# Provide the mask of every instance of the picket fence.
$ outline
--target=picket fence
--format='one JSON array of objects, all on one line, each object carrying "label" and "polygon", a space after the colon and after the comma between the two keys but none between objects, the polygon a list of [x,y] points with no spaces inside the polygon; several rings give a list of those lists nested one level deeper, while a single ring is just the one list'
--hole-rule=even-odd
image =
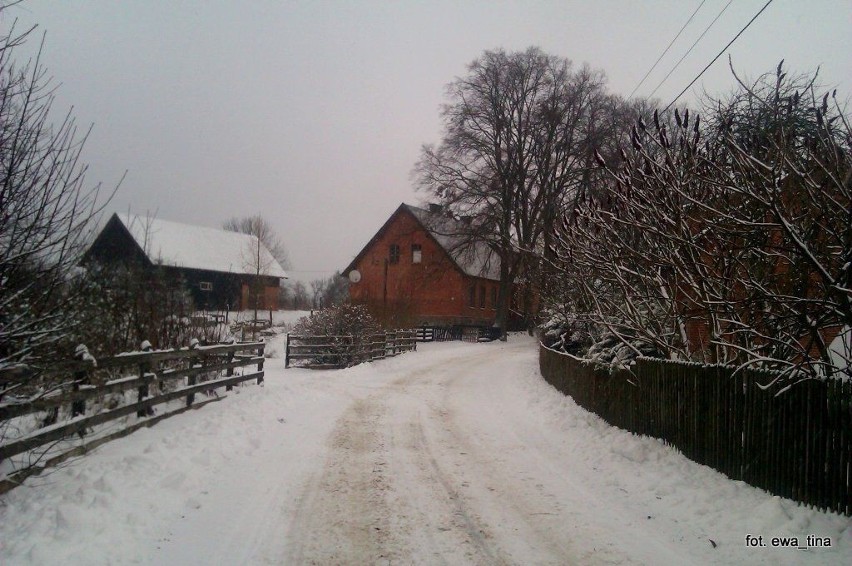
[{"label": "picket fence", "polygon": [[572,397],[578,405],[598,415],[609,423],[634,433],[660,439],[694,461],[710,466],[730,477],[820,510],[852,516],[852,382],[833,379],[786,381],[771,373],[760,371],[736,371],[732,368],[640,358],[627,370],[608,371],[569,355],[542,346],[540,350],[540,370],[545,379],[558,390]]}]

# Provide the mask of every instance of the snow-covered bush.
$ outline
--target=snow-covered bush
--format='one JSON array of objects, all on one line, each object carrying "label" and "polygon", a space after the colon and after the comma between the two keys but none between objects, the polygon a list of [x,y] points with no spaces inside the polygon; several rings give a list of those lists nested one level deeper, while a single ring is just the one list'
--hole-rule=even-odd
[{"label": "snow-covered bush", "polygon": [[380,325],[364,305],[355,305],[345,303],[315,312],[310,317],[304,317],[297,322],[292,333],[299,336],[324,337],[319,340],[322,345],[316,348],[315,357],[308,363],[321,364],[329,364],[347,366],[359,363],[363,358],[364,349],[369,341],[370,336],[381,331]]},{"label": "snow-covered bush", "polygon": [[193,316],[194,309],[190,295],[181,279],[168,276],[163,272],[132,265],[118,264],[107,266],[92,264],[87,267],[85,278],[78,284],[85,286],[85,298],[76,305],[74,314],[79,320],[78,330],[74,334],[74,341],[85,344],[97,355],[109,355],[136,349],[142,341],[148,340],[155,349],[184,347],[194,338],[204,343],[217,342],[224,338],[227,331],[223,325],[211,325],[206,318]]},{"label": "snow-covered bush", "polygon": [[640,356],[655,357],[662,357],[660,353],[654,346],[639,338],[618,337],[611,333],[605,333],[602,337],[588,348],[583,357],[601,366],[605,366],[612,370],[627,367],[631,361]]},{"label": "snow-covered bush", "polygon": [[592,341],[587,324],[581,323],[577,318],[575,314],[554,309],[547,309],[544,313],[544,322],[541,327],[543,343],[548,347],[556,350],[577,355],[589,347]]},{"label": "snow-covered bush", "polygon": [[597,162],[610,177],[580,189],[558,230],[552,250],[561,282],[555,295],[543,298],[614,334],[618,341],[591,352],[611,360],[620,359],[622,350],[643,352],[634,341],[658,351],[662,357],[778,370],[802,378],[845,374],[830,346],[838,329],[852,326],[852,270],[848,250],[852,249],[852,182],[852,126],[844,103],[834,92],[819,92],[816,75],[789,75],[781,66],[749,83],[736,76],[741,88],[726,98],[708,99],[701,118],[688,112],[656,113],[637,122],[617,161],[596,153]]},{"label": "snow-covered bush", "polygon": [[379,332],[381,328],[378,322],[369,312],[365,306],[352,304],[341,304],[315,312],[299,320],[294,327],[293,333],[301,335],[348,336],[360,336]]},{"label": "snow-covered bush", "polygon": [[638,356],[663,357],[655,346],[640,338],[623,335],[619,337],[604,327],[582,321],[573,313],[560,309],[548,309],[545,313],[547,317],[542,327],[542,342],[549,348],[571,354],[592,361],[596,364],[612,369],[623,368]]}]

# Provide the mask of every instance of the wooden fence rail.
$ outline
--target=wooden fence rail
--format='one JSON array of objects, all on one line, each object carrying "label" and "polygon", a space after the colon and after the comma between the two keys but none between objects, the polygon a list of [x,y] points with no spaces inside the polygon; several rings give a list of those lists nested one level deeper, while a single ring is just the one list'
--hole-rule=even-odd
[{"label": "wooden fence rail", "polygon": [[354,365],[364,362],[395,356],[404,352],[416,350],[417,336],[414,330],[398,330],[382,333],[359,336],[346,335],[334,336],[325,335],[311,336],[288,334],[285,358],[285,367],[290,367],[292,362],[303,362],[302,366],[314,369],[337,369]]},{"label": "wooden fence rail", "polygon": [[455,325],[451,326],[423,326],[419,327],[415,330],[418,341],[422,342],[445,341],[459,341],[476,342],[491,341],[500,338],[500,332],[497,328],[474,325]]},{"label": "wooden fence rail", "polygon": [[629,369],[610,372],[571,356],[540,346],[540,372],[550,384],[611,424],[632,432],[661,439],[695,461],[712,467],[730,477],[824,511],[852,515],[852,382],[836,380],[785,381],[766,371],[735,371],[726,366],[707,366],[641,358]]},{"label": "wooden fence rail", "polygon": [[[116,419],[136,414],[140,421],[112,434],[110,438],[126,435],[126,430],[139,428],[147,421],[160,420],[196,405],[196,393],[212,391],[220,387],[231,389],[234,385],[249,380],[263,381],[264,342],[244,343],[193,347],[169,351],[150,351],[65,363],[36,373],[21,367],[0,370],[0,384],[17,383],[26,384],[29,394],[12,397],[7,394],[0,401],[0,430],[6,433],[0,440],[0,462],[33,451],[42,452],[26,459],[39,461],[39,465],[13,466],[25,469],[14,478],[0,482],[0,493],[16,485],[26,476],[66,459],[68,454],[60,453],[45,457],[55,443],[74,436],[85,437],[89,429]],[[185,399],[182,410],[173,408],[153,419],[154,407],[181,398]],[[235,374],[235,369],[255,366],[254,370]],[[69,454],[85,452],[87,447],[76,446]],[[93,401],[98,401],[99,411],[86,406]],[[126,402],[128,394],[134,394],[135,401]],[[110,406],[103,402],[108,398],[114,399]],[[97,445],[105,441],[103,437],[98,437]],[[12,430],[20,432],[15,435],[8,434]]]}]

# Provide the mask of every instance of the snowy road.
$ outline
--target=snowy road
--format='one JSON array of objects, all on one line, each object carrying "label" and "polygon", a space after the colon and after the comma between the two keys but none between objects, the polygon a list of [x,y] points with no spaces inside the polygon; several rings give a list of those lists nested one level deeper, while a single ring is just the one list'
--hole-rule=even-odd
[{"label": "snowy road", "polygon": [[[528,345],[522,343],[495,356],[493,348],[483,347],[460,356],[443,356],[424,367],[404,373],[376,391],[354,401],[337,421],[327,444],[328,453],[323,468],[312,477],[298,504],[289,533],[292,547],[288,562],[326,564],[345,561],[360,564],[417,562],[455,564],[587,563],[594,557],[571,543],[577,537],[592,542],[600,562],[647,563],[660,554],[636,556],[610,535],[608,525],[619,518],[617,508],[605,513],[605,507],[560,472],[571,457],[541,435],[516,397],[511,376],[523,373],[530,362]],[[647,529],[620,530],[635,539],[656,539]],[[669,553],[670,563],[684,563],[685,557],[657,542],[660,552]],[[597,507],[592,524],[588,522],[589,507]]]},{"label": "snowy road", "polygon": [[[414,353],[337,372],[284,371],[279,360],[269,360],[266,386],[246,386],[222,401],[112,443],[58,471],[0,498],[0,563],[147,564],[849,564],[852,530],[848,519],[796,507],[695,464],[650,439],[636,438],[605,425],[545,384],[538,374],[535,344],[525,337],[515,337],[507,344],[427,344]],[[750,549],[743,544],[746,533],[771,537],[815,534],[832,540],[832,549]]]}]

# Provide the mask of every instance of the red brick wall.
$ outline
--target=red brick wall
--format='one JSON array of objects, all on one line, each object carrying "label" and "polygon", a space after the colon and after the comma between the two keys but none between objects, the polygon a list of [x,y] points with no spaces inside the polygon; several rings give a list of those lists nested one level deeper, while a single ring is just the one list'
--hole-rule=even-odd
[{"label": "red brick wall", "polygon": [[[468,277],[462,274],[439,245],[427,233],[413,216],[403,210],[397,213],[385,230],[371,243],[369,248],[355,265],[361,276],[361,281],[350,285],[350,296],[353,302],[368,304],[376,310],[384,311],[398,323],[407,325],[428,324],[493,324],[495,313],[491,299],[491,288],[496,286],[497,282]],[[399,246],[399,262],[390,264],[390,247],[393,243]],[[412,245],[421,245],[421,263],[414,263]],[[469,308],[469,287],[476,285],[475,308]],[[486,308],[479,307],[481,285],[486,287]],[[385,281],[387,288],[386,303],[384,297]],[[388,273],[385,279],[386,260]]]}]

